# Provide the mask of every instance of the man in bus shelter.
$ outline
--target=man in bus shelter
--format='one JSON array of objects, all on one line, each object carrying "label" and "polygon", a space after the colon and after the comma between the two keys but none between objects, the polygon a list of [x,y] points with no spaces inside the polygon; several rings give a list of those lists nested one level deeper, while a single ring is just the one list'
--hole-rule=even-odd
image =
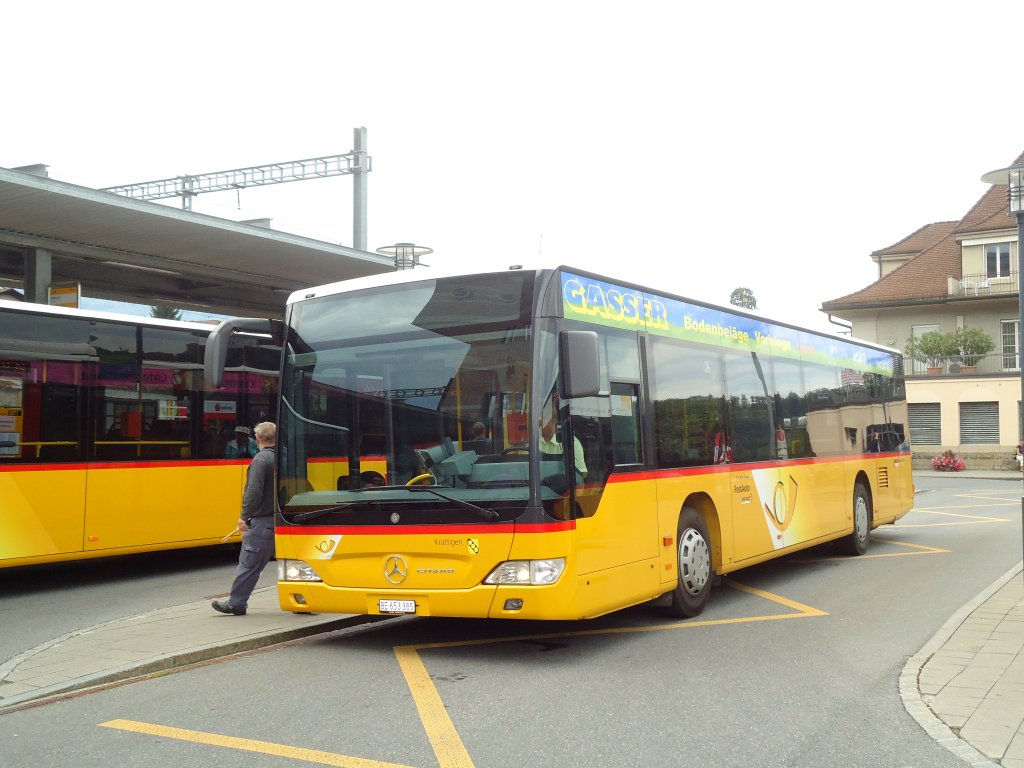
[{"label": "man in bus shelter", "polygon": [[270,422],[262,422],[255,427],[256,443],[260,449],[248,468],[240,518],[237,524],[238,530],[243,532],[242,545],[235,577],[227,600],[213,600],[212,607],[218,612],[237,616],[246,614],[248,600],[263,570],[274,554],[274,520],[275,512],[274,481],[276,434],[276,425]]}]

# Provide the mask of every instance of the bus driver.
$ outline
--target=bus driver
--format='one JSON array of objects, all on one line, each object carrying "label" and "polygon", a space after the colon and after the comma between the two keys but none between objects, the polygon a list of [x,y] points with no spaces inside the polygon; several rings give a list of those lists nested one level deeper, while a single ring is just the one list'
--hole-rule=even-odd
[{"label": "bus driver", "polygon": [[[559,439],[557,432],[559,401],[558,392],[552,392],[551,399],[551,417],[545,422],[541,424],[539,446],[542,453],[548,455],[556,455],[560,458],[563,454],[563,447]],[[587,469],[585,461],[583,446],[577,437],[573,436],[574,452],[574,462],[577,484],[581,484],[587,475]]]}]

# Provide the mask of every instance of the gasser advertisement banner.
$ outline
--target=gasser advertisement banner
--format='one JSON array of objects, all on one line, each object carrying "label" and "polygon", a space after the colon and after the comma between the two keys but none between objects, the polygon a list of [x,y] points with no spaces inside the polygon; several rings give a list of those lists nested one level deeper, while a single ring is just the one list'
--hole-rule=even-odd
[{"label": "gasser advertisement banner", "polygon": [[563,272],[561,278],[563,313],[566,318],[631,330],[645,330],[650,333],[710,345],[844,367],[856,371],[893,376],[893,357],[887,352],[729,312],[643,292],[588,277]]}]

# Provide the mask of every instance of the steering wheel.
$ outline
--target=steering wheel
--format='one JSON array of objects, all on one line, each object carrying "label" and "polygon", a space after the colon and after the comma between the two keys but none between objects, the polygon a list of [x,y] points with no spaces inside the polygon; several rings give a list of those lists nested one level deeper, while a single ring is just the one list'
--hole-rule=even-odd
[{"label": "steering wheel", "polygon": [[521,447],[510,447],[503,450],[502,455],[517,454],[523,454],[528,453],[528,449]]},{"label": "steering wheel", "polygon": [[431,481],[425,484],[431,484],[434,479],[432,474],[428,473],[423,473],[412,478],[405,484],[409,486],[426,481]]}]

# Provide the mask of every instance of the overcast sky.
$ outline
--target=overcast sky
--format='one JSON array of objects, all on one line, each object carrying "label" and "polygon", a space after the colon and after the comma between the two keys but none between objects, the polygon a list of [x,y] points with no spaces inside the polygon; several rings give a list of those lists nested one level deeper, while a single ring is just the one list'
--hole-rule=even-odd
[{"label": "overcast sky", "polygon": [[[4,114],[0,127],[0,167],[47,163],[53,179],[99,187],[350,152],[355,127],[366,126],[373,170],[369,175],[369,249],[409,240],[433,248],[430,265],[505,267],[514,263],[569,264],[724,305],[735,287],[750,288],[763,314],[831,330],[819,304],[865,287],[878,273],[869,255],[930,222],[959,219],[987,189],[980,174],[1010,164],[1024,149],[1024,73],[1019,60],[1024,1],[886,2],[436,2],[35,2],[4,7]],[[198,196],[192,209],[232,219],[270,217],[275,228],[352,246],[352,181],[338,178]]]}]

